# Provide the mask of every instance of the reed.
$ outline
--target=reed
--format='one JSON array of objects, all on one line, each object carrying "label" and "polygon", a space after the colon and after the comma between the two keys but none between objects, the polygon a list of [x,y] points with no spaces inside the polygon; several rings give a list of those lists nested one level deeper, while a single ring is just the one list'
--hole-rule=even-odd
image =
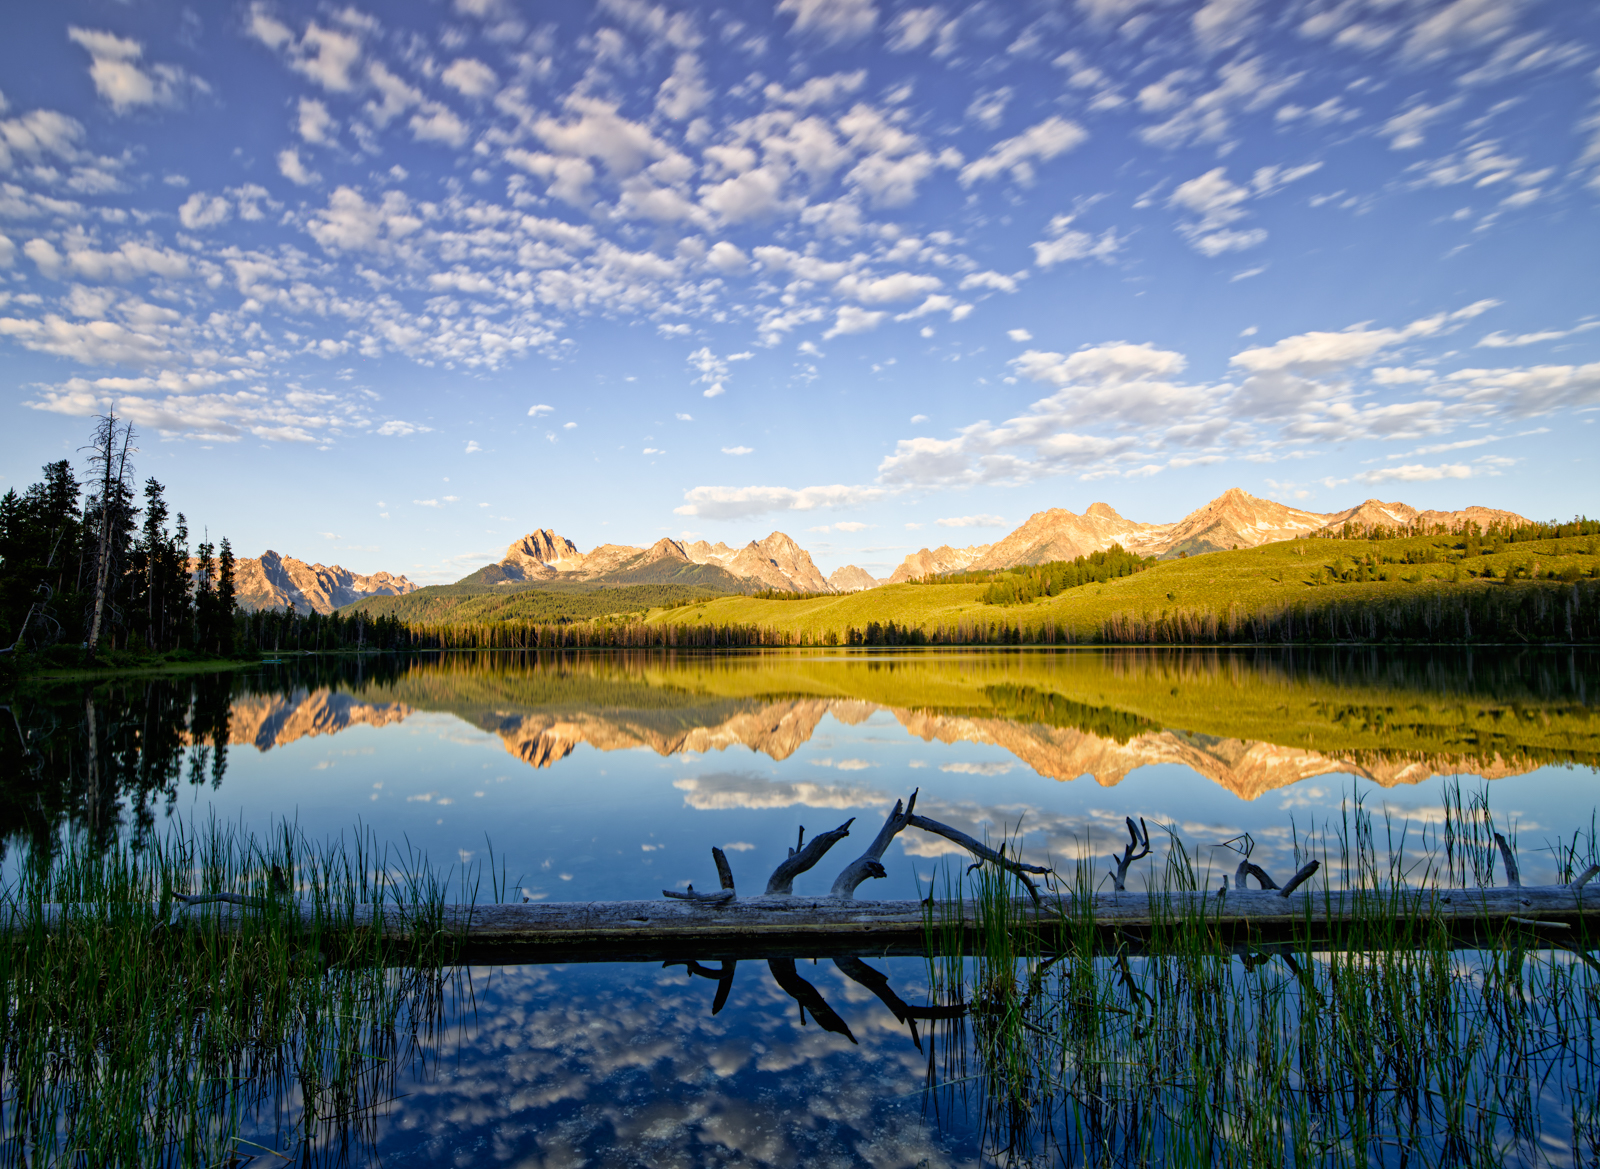
[{"label": "reed", "polygon": [[[964,1105],[977,1112],[987,1156],[1002,1164],[1229,1166],[1593,1165],[1600,1161],[1600,964],[1591,953],[1596,940],[1514,922],[1491,940],[1465,943],[1443,921],[1396,914],[1395,897],[1407,888],[1494,885],[1497,825],[1485,797],[1446,786],[1442,821],[1418,827],[1375,817],[1353,798],[1339,820],[1295,837],[1297,860],[1320,858],[1322,890],[1358,893],[1356,915],[1338,935],[1265,945],[1226,939],[1193,900],[1170,894],[1221,883],[1173,831],[1146,876],[1154,920],[1149,930],[1128,931],[1108,950],[1087,896],[1104,877],[1081,863],[1053,893],[1054,946],[1038,950],[1039,931],[1015,917],[1029,905],[1004,871],[947,877],[928,910],[930,980],[935,1003],[968,1003],[972,1035],[949,1023],[943,1063],[929,1058],[928,1099],[941,1117]],[[1562,881],[1595,858],[1597,842],[1592,826],[1548,847]],[[963,921],[968,957],[950,949],[951,913],[964,897],[976,903],[978,920]],[[969,1049],[971,1064],[948,1053]]]},{"label": "reed", "polygon": [[[447,966],[450,940],[436,931],[402,953],[392,940],[339,926],[357,904],[382,902],[428,919],[446,900],[476,894],[476,874],[434,872],[417,853],[379,847],[370,832],[317,845],[286,824],[265,840],[214,823],[103,849],[74,836],[51,850],[24,850],[10,858],[0,888],[0,914],[13,928],[0,943],[0,1165],[233,1165],[267,1151],[306,1164],[346,1160],[373,1144],[378,1111],[395,1096],[397,1073],[425,1062],[457,984]],[[168,925],[170,908],[180,895],[239,894],[259,908],[226,935]],[[281,912],[291,896],[317,907],[308,926],[299,912]],[[49,921],[45,905],[65,906],[65,920]]]}]

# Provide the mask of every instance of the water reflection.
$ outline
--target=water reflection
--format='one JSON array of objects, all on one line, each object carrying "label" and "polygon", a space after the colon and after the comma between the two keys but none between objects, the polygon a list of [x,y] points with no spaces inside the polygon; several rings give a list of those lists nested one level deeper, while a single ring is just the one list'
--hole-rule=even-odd
[{"label": "water reflection", "polygon": [[[1138,769],[1179,764],[1245,801],[1321,776],[1354,776],[1389,788],[1465,771],[1489,779],[1518,775],[1550,762],[1594,766],[1600,759],[1600,720],[1589,688],[1600,659],[1591,651],[1359,651],[1312,652],[1118,651],[864,654],[505,654],[307,659],[243,673],[35,688],[12,700],[0,725],[0,835],[40,838],[64,820],[106,833],[124,819],[144,831],[185,786],[221,783],[231,747],[266,752],[308,739],[404,724],[424,714],[445,715],[498,738],[507,754],[535,769],[561,768],[582,745],[603,753],[644,749],[661,757],[704,756],[740,747],[778,763],[791,760],[827,720],[854,728],[883,713],[922,743],[991,745],[1039,776],[1117,786]],[[677,780],[689,807],[880,806],[890,799],[873,785],[758,779],[735,768]],[[994,775],[1008,764],[954,760],[944,769]],[[866,760],[818,758],[811,763],[847,772],[871,766]]]}]

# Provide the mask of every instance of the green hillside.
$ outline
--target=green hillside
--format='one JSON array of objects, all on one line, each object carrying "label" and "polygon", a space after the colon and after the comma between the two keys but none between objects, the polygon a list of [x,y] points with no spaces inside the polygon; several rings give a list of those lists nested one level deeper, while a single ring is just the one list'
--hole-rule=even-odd
[{"label": "green hillside", "polygon": [[849,594],[787,601],[730,596],[650,615],[650,621],[667,625],[755,626],[816,639],[877,623],[927,631],[999,625],[1037,631],[1054,627],[1062,640],[1097,640],[1107,622],[1216,619],[1280,612],[1296,606],[1323,611],[1340,602],[1362,606],[1399,600],[1469,598],[1475,595],[1507,596],[1534,586],[1550,592],[1564,584],[1600,578],[1600,538],[1588,535],[1506,543],[1423,536],[1395,539],[1305,539],[1161,562],[1130,576],[1088,584],[1019,604],[985,604],[993,584],[900,584]]}]

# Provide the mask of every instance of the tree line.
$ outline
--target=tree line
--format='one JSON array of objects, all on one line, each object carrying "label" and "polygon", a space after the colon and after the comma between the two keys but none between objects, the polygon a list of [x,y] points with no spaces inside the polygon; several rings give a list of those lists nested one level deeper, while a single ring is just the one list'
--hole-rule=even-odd
[{"label": "tree line", "polygon": [[110,413],[96,419],[84,480],[79,480],[69,459],[45,464],[41,480],[19,493],[14,487],[0,497],[0,652],[42,652],[58,645],[78,646],[91,663],[102,651],[138,649],[154,653],[182,649],[225,655],[233,650],[236,609],[233,552],[227,537],[216,544],[205,534],[191,553],[189,524],[182,511],[173,516],[164,485],[150,476],[138,490],[132,457],[138,453],[132,425]]}]

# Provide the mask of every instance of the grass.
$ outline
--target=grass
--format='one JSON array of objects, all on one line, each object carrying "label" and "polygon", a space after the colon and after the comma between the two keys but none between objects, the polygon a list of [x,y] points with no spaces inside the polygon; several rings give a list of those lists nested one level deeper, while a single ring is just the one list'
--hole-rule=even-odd
[{"label": "grass", "polygon": [[[1505,588],[1506,572],[1577,573],[1587,580],[1600,575],[1600,557],[1594,536],[1519,542],[1485,555],[1466,557],[1453,550],[1448,536],[1379,540],[1306,539],[1166,561],[1128,577],[1079,587],[1022,605],[984,605],[985,584],[903,584],[801,601],[766,601],[749,597],[724,597],[698,605],[651,613],[649,621],[666,625],[758,626],[815,639],[876,623],[929,630],[981,623],[1019,624],[1036,629],[1053,624],[1081,643],[1095,639],[1106,621],[1119,614],[1154,614],[1181,610],[1226,613],[1232,605],[1254,614],[1297,603],[1322,604],[1335,599],[1376,602],[1406,597],[1446,595]],[[1379,561],[1371,571],[1388,579],[1329,584],[1329,569],[1352,567],[1356,559],[1370,556]],[[1434,563],[1404,563],[1430,554],[1439,558]]]},{"label": "grass", "polygon": [[[449,984],[442,945],[400,951],[381,937],[338,929],[358,901],[399,903],[424,916],[446,900],[469,900],[476,888],[452,889],[418,858],[377,849],[370,835],[316,847],[286,827],[268,843],[213,826],[201,832],[178,832],[142,848],[89,849],[69,839],[62,848],[14,857],[0,896],[0,917],[19,923],[0,942],[0,1165],[225,1165],[268,1152],[305,1164],[342,1161],[374,1139],[377,1110],[394,1097],[397,1071],[427,1056]],[[231,937],[162,926],[175,893],[236,892],[262,902]],[[289,892],[316,905],[315,924],[303,929],[298,913],[286,914],[271,878],[275,865]],[[60,929],[46,929],[46,904],[68,907]]]},{"label": "grass", "polygon": [[[951,1023],[940,1060],[930,1059],[928,1089],[942,1115],[962,1099],[979,1111],[986,1154],[999,1163],[1122,1166],[1592,1165],[1600,1158],[1600,973],[1590,937],[1563,947],[1534,926],[1511,924],[1493,941],[1468,950],[1439,919],[1399,920],[1391,909],[1396,889],[1484,884],[1492,880],[1495,824],[1484,795],[1464,801],[1458,787],[1446,793],[1446,818],[1437,830],[1376,823],[1357,802],[1303,849],[1323,859],[1324,887],[1360,890],[1356,917],[1335,941],[1305,936],[1273,946],[1228,941],[1194,909],[1176,909],[1170,891],[1218,887],[1218,874],[1201,869],[1175,833],[1149,862],[1146,893],[1158,920],[1140,935],[1128,930],[1108,953],[1087,896],[1101,877],[1080,864],[1047,912],[1060,928],[1054,949],[1042,949],[1038,933],[1019,928],[1020,889],[989,865],[972,878],[949,879],[928,910],[930,984],[936,1004],[969,1003],[969,1024]],[[976,942],[966,956],[947,945],[963,895],[977,902]],[[1563,879],[1596,855],[1593,829],[1555,851]]]},{"label": "grass", "polygon": [[463,624],[512,621],[537,623],[584,620],[619,614],[642,614],[654,608],[676,605],[725,590],[693,583],[600,584],[580,582],[542,582],[505,587],[456,585],[427,587],[401,596],[368,597],[338,611],[347,616],[361,611],[371,616],[395,616],[413,625],[444,621]]}]

